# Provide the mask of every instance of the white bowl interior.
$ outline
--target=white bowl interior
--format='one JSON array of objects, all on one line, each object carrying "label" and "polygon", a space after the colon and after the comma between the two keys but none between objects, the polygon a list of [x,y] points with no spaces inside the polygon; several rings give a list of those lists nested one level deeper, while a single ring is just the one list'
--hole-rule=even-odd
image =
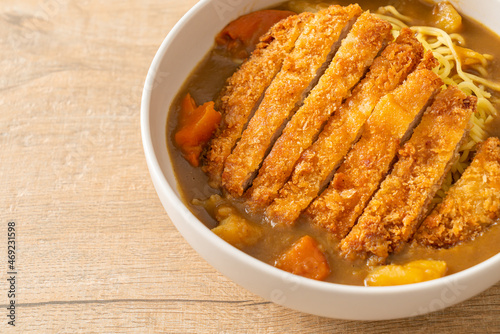
[{"label": "white bowl interior", "polygon": [[[249,1],[239,0],[202,0],[185,15],[171,31],[155,56],[147,77],[143,93],[141,116],[141,128],[145,153],[152,179],[161,201],[175,225],[192,247],[219,271],[237,283],[264,298],[297,310],[327,317],[360,320],[377,320],[398,318],[427,313],[458,303],[479,293],[500,280],[500,253],[478,265],[456,274],[433,281],[404,286],[373,288],[350,286],[315,281],[289,274],[259,261],[230,246],[212,233],[185,207],[179,195],[178,186],[166,146],[166,124],[169,107],[187,77],[212,46],[214,36],[231,20],[245,13],[282,2],[262,0]],[[464,13],[483,23],[500,35],[500,21],[496,18],[500,10],[500,0],[461,0],[454,2]]]}]

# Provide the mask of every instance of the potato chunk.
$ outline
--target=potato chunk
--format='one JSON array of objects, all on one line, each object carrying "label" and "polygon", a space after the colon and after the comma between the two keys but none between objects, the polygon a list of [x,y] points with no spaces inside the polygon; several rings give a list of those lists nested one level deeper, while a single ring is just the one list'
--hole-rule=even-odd
[{"label": "potato chunk", "polygon": [[221,238],[230,244],[240,249],[255,244],[262,237],[262,229],[261,227],[250,222],[241,216],[236,209],[229,205],[223,204],[216,208],[215,217],[221,223],[216,227],[211,230]]},{"label": "potato chunk", "polygon": [[456,10],[448,1],[443,1],[435,5],[432,12],[432,16],[435,26],[443,30],[448,33],[453,33],[457,32],[461,29],[462,23],[462,18],[460,14]]},{"label": "potato chunk", "polygon": [[294,274],[313,279],[322,280],[326,278],[330,273],[330,269],[325,256],[319,247],[318,243],[310,236],[306,235],[293,244],[290,249],[280,256],[275,265],[276,267]]},{"label": "potato chunk", "polygon": [[447,266],[444,261],[426,260],[418,260],[402,265],[390,265],[380,266],[371,271],[365,279],[365,285],[370,286],[386,286],[410,284],[422,282],[442,277],[446,274]]}]

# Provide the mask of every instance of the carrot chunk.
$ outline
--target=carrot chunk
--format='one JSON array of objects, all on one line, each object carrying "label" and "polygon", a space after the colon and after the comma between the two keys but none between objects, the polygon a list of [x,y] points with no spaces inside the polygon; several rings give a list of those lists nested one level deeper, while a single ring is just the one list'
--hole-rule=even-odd
[{"label": "carrot chunk", "polygon": [[330,269],[326,258],[322,251],[320,250],[317,242],[310,236],[306,235],[293,244],[290,249],[280,256],[275,265],[277,268],[305,277],[318,280],[324,280],[330,273]]},{"label": "carrot chunk", "polygon": [[291,11],[275,10],[260,10],[240,17],[227,25],[216,37],[216,43],[221,46],[225,46],[228,51],[233,57],[243,59],[248,57],[250,53],[254,50],[261,36],[267,32],[274,24],[287,17],[295,14],[297,14]]},{"label": "carrot chunk", "polygon": [[181,111],[179,115],[179,121],[178,119],[179,127],[183,127],[193,115],[197,107],[197,106],[194,100],[188,92],[185,97],[182,99],[181,104]]},{"label": "carrot chunk", "polygon": [[185,159],[193,166],[199,166],[200,162],[200,156],[203,150],[204,145],[209,141],[213,133],[216,129],[221,119],[221,114],[215,110],[213,101],[208,102],[200,106],[196,106],[194,99],[188,93],[182,101],[181,106],[178,129],[174,136],[175,142],[182,152]]}]

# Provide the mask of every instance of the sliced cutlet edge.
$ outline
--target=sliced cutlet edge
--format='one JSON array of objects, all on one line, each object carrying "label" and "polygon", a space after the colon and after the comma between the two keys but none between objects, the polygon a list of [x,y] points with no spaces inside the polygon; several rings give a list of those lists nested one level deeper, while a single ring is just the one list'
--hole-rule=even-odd
[{"label": "sliced cutlet edge", "polygon": [[304,97],[314,85],[324,65],[333,51],[340,45],[339,40],[351,26],[352,22],[361,14],[362,10],[358,5],[351,5],[346,7],[332,6],[315,14],[313,18],[305,26],[292,51],[286,58],[280,71],[267,89],[262,101],[233,151],[226,160],[222,177],[223,188],[231,195],[235,197],[240,197],[248,186],[280,131],[289,118],[301,103]]},{"label": "sliced cutlet edge", "polygon": [[263,163],[256,178],[247,193],[250,209],[263,208],[271,203],[292,172],[295,164],[304,150],[310,146],[327,120],[339,107],[344,99],[349,95],[352,88],[357,84],[380,51],[392,37],[390,23],[366,12],[360,16],[347,36],[342,42],[340,47],[329,66],[317,84],[305,100],[303,104],[290,120]]},{"label": "sliced cutlet edge", "polygon": [[443,82],[431,69],[438,63],[429,51],[416,70],[410,74],[404,82],[391,92],[381,98],[365,125],[360,139],[353,147],[337,171],[332,181],[328,187],[308,208],[306,212],[312,224],[320,226],[326,229],[337,238],[341,239],[347,235],[381,182],[387,174],[400,146],[407,138]]},{"label": "sliced cutlet edge", "polygon": [[413,71],[421,59],[423,51],[422,47],[409,30],[404,30],[401,36],[396,43],[391,43],[374,62],[366,76],[354,89],[352,95],[328,121],[315,143],[302,153],[289,179],[273,202],[266,210],[266,216],[269,221],[275,224],[292,224],[299,216],[316,197],[322,188],[328,184],[332,174],[344,158],[353,143],[357,140],[365,122],[381,97],[386,93],[394,88],[405,79],[409,72]]},{"label": "sliced cutlet edge", "polygon": [[416,128],[411,138],[398,153],[399,158],[391,172],[383,182],[348,235],[340,242],[340,250],[342,255],[351,260],[369,258],[369,264],[374,265],[384,263],[389,254],[400,250],[404,244],[408,242],[413,235],[433,198],[454,161],[459,157],[458,150],[463,140],[468,134],[470,116],[475,111],[477,99],[472,96],[467,96],[455,86],[451,86],[438,94],[434,102],[425,112],[420,123]]},{"label": "sliced cutlet edge", "polygon": [[289,52],[293,49],[294,45],[304,26],[314,15],[310,13],[304,13],[299,15],[294,15],[284,19],[276,24],[261,38],[260,42],[248,60],[244,62],[238,70],[229,78],[220,98],[220,110],[223,115],[223,120],[211,142],[204,161],[203,171],[209,176],[209,184],[214,188],[220,188],[224,163],[241,135],[253,112],[256,108],[265,91],[281,68],[283,61]]},{"label": "sliced cutlet edge", "polygon": [[440,248],[450,248],[462,242],[472,240],[500,217],[500,139],[492,137],[482,143],[471,164],[465,171],[456,184],[451,187],[443,201],[432,212],[424,221],[418,230],[414,239],[419,245]]}]

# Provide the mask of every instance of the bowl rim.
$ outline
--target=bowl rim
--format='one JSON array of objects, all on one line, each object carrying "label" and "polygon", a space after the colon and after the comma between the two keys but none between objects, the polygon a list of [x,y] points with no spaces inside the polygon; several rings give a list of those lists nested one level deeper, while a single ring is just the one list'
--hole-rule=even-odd
[{"label": "bowl rim", "polygon": [[404,292],[415,292],[435,288],[441,288],[458,281],[465,281],[488,270],[491,266],[500,266],[500,252],[484,261],[459,272],[429,281],[404,285],[392,286],[381,286],[367,287],[319,281],[288,273],[255,258],[232,246],[211,232],[187,207],[175,192],[163,173],[156,155],[151,134],[150,113],[150,105],[153,89],[148,88],[154,82],[157,71],[170,45],[180,30],[184,28],[196,13],[212,2],[212,0],[202,0],[197,3],[177,22],[164,39],[154,57],[148,72],[142,94],[140,118],[142,142],[147,164],[157,192],[163,193],[176,208],[184,221],[204,235],[212,245],[219,248],[237,260],[245,262],[251,269],[266,273],[278,279],[285,277],[292,278],[302,286],[320,291],[369,296],[376,296],[392,294],[400,294]]}]

